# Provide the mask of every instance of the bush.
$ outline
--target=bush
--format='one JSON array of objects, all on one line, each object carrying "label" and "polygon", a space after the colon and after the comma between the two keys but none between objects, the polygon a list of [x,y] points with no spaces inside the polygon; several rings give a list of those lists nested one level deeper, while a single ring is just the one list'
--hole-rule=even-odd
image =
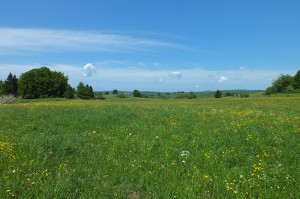
[{"label": "bush", "polygon": [[214,95],[215,98],[221,98],[222,96],[222,92],[219,90],[217,90]]},{"label": "bush", "polygon": [[177,92],[175,98],[178,99],[193,99],[198,97],[192,92],[186,93],[182,91],[183,92]]},{"label": "bush", "polygon": [[117,95],[118,98],[127,98],[129,96],[126,96],[123,92],[119,92]]},{"label": "bush", "polygon": [[198,97],[192,92],[190,92],[187,97],[189,99],[193,99]]},{"label": "bush", "polygon": [[141,92],[138,90],[134,90],[133,92],[133,96],[136,97],[142,97]]},{"label": "bush", "polygon": [[1,103],[5,104],[9,104],[13,103],[16,99],[14,95],[12,94],[8,94],[10,95],[5,95],[1,96],[0,101]]},{"label": "bush", "polygon": [[97,95],[96,93],[94,99],[101,100],[105,100],[106,99],[103,95],[102,93],[98,93]]}]

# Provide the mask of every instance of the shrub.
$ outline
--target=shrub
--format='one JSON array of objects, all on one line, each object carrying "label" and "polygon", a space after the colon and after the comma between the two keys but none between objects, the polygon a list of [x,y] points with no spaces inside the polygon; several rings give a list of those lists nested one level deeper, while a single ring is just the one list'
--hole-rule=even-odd
[{"label": "shrub", "polygon": [[192,99],[197,98],[196,94],[195,94],[192,92],[190,92],[187,97],[188,99]]},{"label": "shrub", "polygon": [[96,93],[94,99],[103,100],[107,99],[103,96],[103,94],[102,93],[98,93],[97,95]]},{"label": "shrub", "polygon": [[123,92],[119,92],[117,95],[118,98],[127,98],[129,96],[126,96]]},{"label": "shrub", "polygon": [[133,92],[133,96],[136,97],[142,97],[142,95],[140,91],[138,90],[134,90]]}]

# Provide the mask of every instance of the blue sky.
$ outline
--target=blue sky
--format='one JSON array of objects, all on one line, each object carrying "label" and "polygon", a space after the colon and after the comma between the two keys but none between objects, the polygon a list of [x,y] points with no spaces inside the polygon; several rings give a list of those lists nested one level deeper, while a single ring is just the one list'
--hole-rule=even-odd
[{"label": "blue sky", "polygon": [[73,1],[65,0],[31,0],[21,1],[1,0],[0,5],[0,79],[4,80],[10,72],[19,75],[33,68],[46,66],[53,70],[62,72],[69,77],[69,82],[75,87],[82,81],[93,86],[94,90],[110,90],[114,89],[130,91],[134,89],[153,91],[198,91],[222,89],[264,89],[272,84],[272,80],[276,79],[281,74],[289,74],[294,75],[300,68],[300,1],[294,0],[253,0],[249,1],[235,0],[198,0],[176,1],[166,0],[162,1],[154,0],[149,1],[141,0],[78,0]]}]

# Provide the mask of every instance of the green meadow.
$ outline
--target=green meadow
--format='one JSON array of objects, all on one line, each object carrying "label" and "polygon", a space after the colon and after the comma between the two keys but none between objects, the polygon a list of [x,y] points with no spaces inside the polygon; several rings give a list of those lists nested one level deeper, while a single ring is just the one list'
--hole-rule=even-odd
[{"label": "green meadow", "polygon": [[181,199],[190,198],[300,198],[300,97],[283,97],[239,98],[216,98],[178,99],[136,99],[132,98],[120,99],[94,100],[25,101],[12,104],[0,104],[0,198],[88,198],[121,198],[128,199],[177,198]]}]

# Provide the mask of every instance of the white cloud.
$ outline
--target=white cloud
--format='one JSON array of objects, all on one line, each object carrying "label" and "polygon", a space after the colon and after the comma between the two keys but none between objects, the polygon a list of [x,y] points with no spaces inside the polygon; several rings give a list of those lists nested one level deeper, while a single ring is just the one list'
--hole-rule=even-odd
[{"label": "white cloud", "polygon": [[[104,65],[102,64],[105,62],[93,63],[94,67],[97,68],[97,73],[93,73],[89,78],[82,77],[83,67],[79,65],[57,64],[46,66],[53,70],[62,72],[69,77],[69,81],[72,86],[76,87],[80,81],[93,86],[94,90],[110,90],[114,89],[132,91],[138,84],[140,90],[163,91],[171,92],[172,91],[210,90],[225,89],[264,89],[271,85],[271,79],[276,79],[281,74],[289,74],[294,75],[297,71],[282,70],[278,71],[272,70],[245,70],[242,75],[239,69],[233,70],[218,70],[218,71],[200,68],[181,69],[177,75],[184,74],[184,78],[179,81],[172,81],[175,79],[170,79],[170,73],[169,69],[158,68],[158,69],[140,67],[138,62],[119,62],[116,66],[112,60]],[[0,80],[5,80],[10,71],[18,76],[23,73],[34,68],[38,68],[46,64],[16,65],[18,64],[0,64]],[[220,80],[225,81],[226,77],[228,81],[222,84],[215,80]],[[109,67],[111,63],[114,67]],[[128,67],[128,63],[130,63],[130,67]],[[195,84],[199,84],[198,88]]]},{"label": "white cloud", "polygon": [[175,72],[170,72],[169,74],[169,78],[172,79],[181,79],[182,77],[182,73],[178,71],[173,71]]},{"label": "white cloud", "polygon": [[183,46],[174,43],[158,40],[141,38],[132,36],[88,31],[57,30],[55,29],[36,29],[14,28],[0,28],[0,54],[12,54],[34,52],[53,52],[70,51],[91,52],[104,51],[108,52],[113,51],[125,52],[130,51],[143,51],[149,48],[158,47],[183,48]]},{"label": "white cloud", "polygon": [[246,68],[242,66],[238,69],[243,70]]},{"label": "white cloud", "polygon": [[83,67],[82,74],[84,76],[89,77],[96,73],[96,67],[93,65],[89,63],[87,64]]},{"label": "white cloud", "polygon": [[220,83],[228,81],[228,77],[227,77],[223,75],[221,75],[218,81]]}]

